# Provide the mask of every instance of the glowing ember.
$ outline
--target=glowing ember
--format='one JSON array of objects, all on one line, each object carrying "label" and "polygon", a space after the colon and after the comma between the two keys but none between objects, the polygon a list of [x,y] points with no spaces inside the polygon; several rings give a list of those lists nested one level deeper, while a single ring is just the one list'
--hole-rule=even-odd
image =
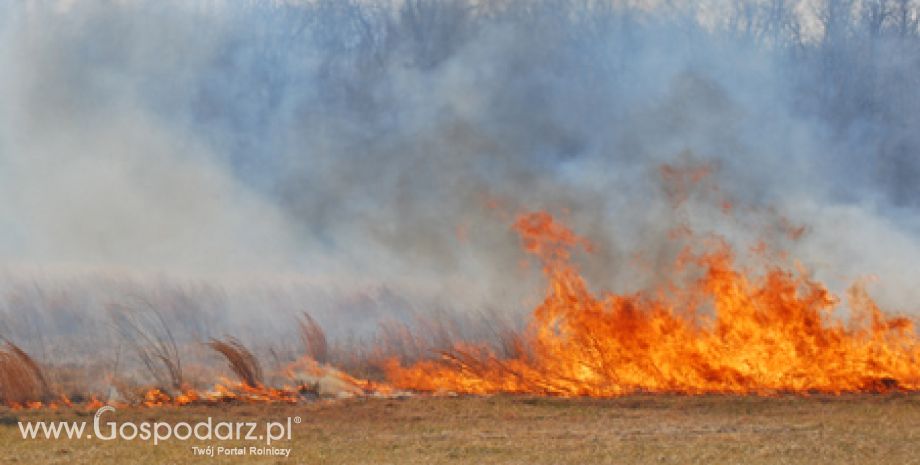
[{"label": "glowing ember", "polygon": [[386,368],[389,380],[398,388],[437,392],[482,393],[510,392],[567,396],[615,396],[638,392],[725,393],[822,392],[914,390],[920,388],[920,344],[908,319],[886,317],[862,289],[856,287],[850,292],[851,322],[847,326],[831,317],[838,301],[822,285],[800,275],[777,268],[768,269],[762,276],[747,276],[736,269],[730,248],[718,242],[703,253],[684,252],[676,266],[698,265],[703,271],[701,276],[648,295],[592,294],[570,258],[570,251],[577,246],[587,247],[587,242],[543,212],[521,215],[514,227],[522,239],[526,251],[540,258],[548,284],[545,300],[535,309],[516,356],[500,358],[477,345],[459,344],[441,360],[423,361],[406,368],[391,360]]},{"label": "glowing ember", "polygon": [[277,403],[295,404],[305,398],[322,396],[349,397],[371,395],[389,395],[393,390],[382,383],[377,383],[353,377],[328,365],[323,365],[309,358],[305,358],[290,365],[287,370],[288,377],[298,380],[297,386],[270,387],[259,384],[252,386],[246,383],[223,379],[209,391],[200,391],[190,388],[186,389],[180,394],[172,396],[156,388],[146,391],[142,405],[150,407],[196,405],[210,405],[227,402],[272,404]]}]

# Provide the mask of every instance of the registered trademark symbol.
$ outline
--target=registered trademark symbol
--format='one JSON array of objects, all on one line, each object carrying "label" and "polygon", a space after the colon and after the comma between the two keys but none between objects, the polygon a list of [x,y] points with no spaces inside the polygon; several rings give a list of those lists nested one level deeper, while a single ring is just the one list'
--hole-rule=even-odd
[{"label": "registered trademark symbol", "polygon": [[293,418],[294,423],[296,424],[300,424],[302,421],[301,417],[297,416]]}]

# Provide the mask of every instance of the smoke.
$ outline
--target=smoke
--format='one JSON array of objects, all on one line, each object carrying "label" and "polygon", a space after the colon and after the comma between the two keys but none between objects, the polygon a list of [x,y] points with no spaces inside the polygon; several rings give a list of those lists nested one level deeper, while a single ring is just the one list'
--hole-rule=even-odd
[{"label": "smoke", "polygon": [[[0,242],[0,254],[7,260],[43,265],[69,263],[92,266],[117,266],[196,271],[241,269],[255,264],[268,270],[289,267],[293,243],[278,207],[242,184],[188,124],[181,124],[150,106],[167,98],[183,99],[182,90],[193,82],[182,69],[193,69],[208,56],[209,46],[196,38],[196,47],[180,49],[181,43],[194,40],[192,24],[182,24],[180,9],[153,20],[149,30],[139,23],[146,11],[156,7],[93,4],[55,13],[37,5],[35,10],[6,6],[12,17],[4,32],[2,184],[4,227]],[[160,33],[177,40],[172,47],[165,44]]]},{"label": "smoke", "polygon": [[[541,298],[539,270],[520,267],[524,257],[508,224],[519,210],[548,209],[597,246],[594,255],[579,257],[594,287],[632,291],[659,281],[679,247],[668,237],[677,226],[721,234],[744,250],[759,239],[790,253],[838,291],[861,276],[879,277],[872,289],[886,308],[914,312],[919,295],[912,273],[920,257],[916,150],[920,97],[916,9],[908,2],[725,2],[701,8],[559,0],[531,1],[280,2],[84,0],[9,2],[0,7],[0,261],[6,265],[9,289],[62,285],[84,298],[86,313],[132,296],[178,286],[194,298],[203,282],[216,289],[196,305],[213,309],[201,314],[227,325],[193,334],[200,338],[257,320],[253,306],[290,316],[305,307],[320,307],[320,321],[346,332],[382,316],[446,310],[521,312]],[[707,165],[712,173],[689,189],[678,207],[659,170],[665,163],[679,171]],[[893,13],[873,23],[873,6],[909,9],[905,24]],[[796,241],[785,233],[801,224],[807,229]]]}]

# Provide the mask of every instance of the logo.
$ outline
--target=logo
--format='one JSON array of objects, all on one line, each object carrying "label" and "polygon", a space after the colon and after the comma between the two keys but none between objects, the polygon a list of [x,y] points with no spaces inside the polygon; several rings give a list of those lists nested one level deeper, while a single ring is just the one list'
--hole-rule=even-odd
[{"label": "logo", "polygon": [[292,448],[273,447],[274,442],[292,440],[292,426],[302,422],[301,416],[287,417],[282,421],[216,421],[210,416],[201,421],[172,423],[164,421],[116,421],[117,409],[112,406],[103,406],[96,411],[93,418],[91,433],[87,432],[87,422],[53,422],[43,421],[17,422],[23,440],[50,439],[56,440],[137,441],[147,442],[155,446],[168,441],[241,441],[259,442],[261,446],[227,447],[212,444],[191,446],[193,455],[209,456],[260,455],[289,457]]}]

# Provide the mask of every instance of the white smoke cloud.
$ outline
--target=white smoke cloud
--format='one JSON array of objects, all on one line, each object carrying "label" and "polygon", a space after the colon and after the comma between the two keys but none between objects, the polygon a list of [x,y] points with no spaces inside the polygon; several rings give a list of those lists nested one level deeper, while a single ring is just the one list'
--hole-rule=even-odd
[{"label": "white smoke cloud", "polygon": [[259,269],[278,272],[294,268],[299,260],[290,231],[278,207],[242,184],[189,127],[147,108],[145,80],[162,78],[175,81],[175,95],[163,95],[163,99],[183,98],[184,70],[193,68],[211,52],[207,41],[194,37],[191,26],[171,16],[181,14],[181,7],[169,12],[169,20],[138,21],[145,9],[109,12],[101,5],[56,12],[52,9],[16,11],[20,16],[5,27],[2,92],[4,104],[0,154],[3,231],[0,235],[0,256],[12,263],[52,265],[72,263],[93,266],[118,266],[157,270],[205,273]]}]

